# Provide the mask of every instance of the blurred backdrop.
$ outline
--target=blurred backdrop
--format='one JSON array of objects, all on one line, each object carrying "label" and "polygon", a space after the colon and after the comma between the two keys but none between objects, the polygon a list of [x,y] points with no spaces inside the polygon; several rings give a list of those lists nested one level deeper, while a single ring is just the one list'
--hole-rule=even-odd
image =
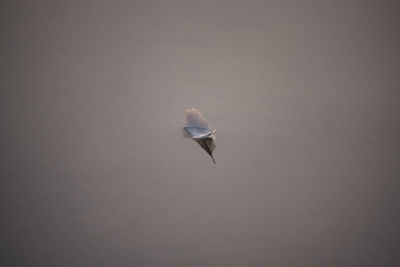
[{"label": "blurred backdrop", "polygon": [[[396,1],[3,1],[0,9],[1,45],[1,80],[0,117],[1,121],[0,184],[0,265],[5,266],[399,266],[400,184],[400,71],[399,5]],[[184,138],[182,133],[184,109],[198,108],[217,131],[215,166],[207,154],[192,140]]]}]

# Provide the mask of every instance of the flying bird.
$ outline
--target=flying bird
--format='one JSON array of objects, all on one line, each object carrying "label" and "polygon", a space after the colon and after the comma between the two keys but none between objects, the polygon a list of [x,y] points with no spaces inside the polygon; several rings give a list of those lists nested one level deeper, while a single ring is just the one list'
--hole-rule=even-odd
[{"label": "flying bird", "polygon": [[215,129],[210,129],[203,115],[196,109],[192,108],[193,109],[187,109],[184,114],[185,127],[184,128],[188,133],[194,141],[195,140],[210,156],[214,163],[216,162],[213,156],[213,151],[215,147],[216,131]]}]

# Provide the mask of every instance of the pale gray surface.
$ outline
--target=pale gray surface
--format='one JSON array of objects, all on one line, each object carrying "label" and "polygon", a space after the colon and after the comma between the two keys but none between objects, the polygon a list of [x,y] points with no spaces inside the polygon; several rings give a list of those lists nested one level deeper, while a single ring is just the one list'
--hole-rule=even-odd
[{"label": "pale gray surface", "polygon": [[[0,266],[399,266],[400,107],[399,5],[385,1],[10,1],[1,3],[1,155],[0,206],[1,212]],[[203,112],[210,126],[218,129],[217,147],[214,152],[217,164],[194,142],[182,137],[183,111],[194,106]]]}]

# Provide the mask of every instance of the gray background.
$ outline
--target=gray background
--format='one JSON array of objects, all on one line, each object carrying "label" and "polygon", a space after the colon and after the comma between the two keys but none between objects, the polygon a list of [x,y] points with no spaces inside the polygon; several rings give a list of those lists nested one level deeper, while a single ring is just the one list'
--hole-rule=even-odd
[{"label": "gray background", "polygon": [[[1,1],[1,112],[0,205],[1,211],[0,266],[399,266],[400,89],[399,1],[42,1]],[[182,132],[184,109],[197,107],[217,131],[216,165],[193,140],[184,138]]]}]

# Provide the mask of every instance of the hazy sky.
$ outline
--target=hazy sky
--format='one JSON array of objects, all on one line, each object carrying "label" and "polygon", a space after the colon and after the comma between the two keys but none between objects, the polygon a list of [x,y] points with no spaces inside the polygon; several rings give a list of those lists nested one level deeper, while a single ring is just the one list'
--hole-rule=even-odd
[{"label": "hazy sky", "polygon": [[[0,11],[1,42],[0,117],[1,121],[0,178],[0,266],[399,266],[400,208],[400,25],[398,1],[144,1],[2,1]],[[209,126],[217,129],[215,164],[195,142],[182,136],[184,110],[194,107],[199,109],[207,119]]]}]

